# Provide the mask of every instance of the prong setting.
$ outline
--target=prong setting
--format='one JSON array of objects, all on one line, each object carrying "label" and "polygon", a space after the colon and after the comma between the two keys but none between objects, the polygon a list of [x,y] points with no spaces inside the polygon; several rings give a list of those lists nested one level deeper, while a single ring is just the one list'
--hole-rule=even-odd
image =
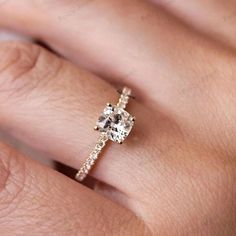
[{"label": "prong setting", "polygon": [[128,112],[123,109],[123,107],[120,107],[113,105],[111,107],[107,105],[99,117],[96,124],[100,132],[103,132],[107,134],[108,138],[112,141],[119,143],[123,143],[129,134],[134,124],[134,120],[133,122],[134,117],[129,114]]},{"label": "prong setting", "polygon": [[97,127],[96,125],[94,128],[95,131],[98,131],[99,129],[98,125]]}]

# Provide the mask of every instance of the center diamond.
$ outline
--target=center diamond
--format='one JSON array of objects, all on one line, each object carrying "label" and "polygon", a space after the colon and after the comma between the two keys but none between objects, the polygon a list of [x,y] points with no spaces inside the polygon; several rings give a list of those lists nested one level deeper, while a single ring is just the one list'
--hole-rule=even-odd
[{"label": "center diamond", "polygon": [[128,112],[123,109],[116,106],[110,105],[112,104],[107,104],[107,105],[102,113],[99,118],[96,124],[99,131],[108,133],[107,134],[109,139],[116,142],[121,143],[122,143],[129,134],[134,124],[134,117],[131,116]]}]

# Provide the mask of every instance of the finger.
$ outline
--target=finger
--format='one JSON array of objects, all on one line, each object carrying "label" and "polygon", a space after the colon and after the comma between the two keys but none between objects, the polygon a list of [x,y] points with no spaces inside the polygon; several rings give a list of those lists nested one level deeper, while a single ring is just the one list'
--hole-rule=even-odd
[{"label": "finger", "polygon": [[189,86],[198,73],[203,74],[210,74],[209,67],[205,68],[205,64],[210,63],[214,65],[217,61],[214,54],[218,49],[214,43],[208,44],[203,37],[198,35],[162,10],[145,1],[129,0],[117,1],[113,0],[91,1],[80,1],[76,3],[63,1],[59,4],[49,0],[42,2],[33,3],[25,0],[20,2],[14,1],[9,1],[0,8],[1,24],[36,36],[47,42],[55,49],[66,57],[107,78],[116,78],[116,82],[129,84],[141,93],[143,100],[148,101],[153,100],[164,106],[176,107],[172,99],[176,99],[176,94],[185,87]]},{"label": "finger", "polygon": [[[99,136],[93,129],[97,119],[107,102],[116,103],[118,96],[114,88],[98,78],[73,66],[72,65],[37,46],[29,44],[21,44],[5,43],[0,46],[0,108],[1,112],[0,121],[0,126],[17,138],[27,144],[59,161],[78,169],[92,151]],[[94,170],[91,174],[98,179],[115,187],[118,189],[129,190],[128,183],[133,182],[138,184],[139,180],[144,177],[145,173],[143,168],[140,163],[147,152],[140,143],[154,150],[156,139],[156,124],[155,115],[144,107],[132,100],[129,107],[130,113],[137,116],[137,121],[136,126],[141,128],[134,128],[130,136],[123,146],[114,144],[106,151]],[[148,116],[153,117],[153,119],[147,123],[143,113]],[[140,173],[138,177],[130,178],[131,169],[134,175]],[[129,182],[125,180],[129,178]]]},{"label": "finger", "polygon": [[92,235],[100,235],[101,226],[104,233],[108,235],[118,234],[122,232],[122,235],[141,235],[144,229],[142,223],[129,211],[100,196],[89,189],[73,181],[54,171],[20,155],[7,146],[0,144],[0,229],[1,235],[7,236],[16,235],[33,235],[55,235],[59,236],[70,235],[87,235],[86,231]]},{"label": "finger", "polygon": [[149,0],[160,6],[167,10],[182,20],[187,24],[208,35],[216,39],[221,41],[227,45],[230,45],[235,48],[236,31],[234,26],[236,21],[236,16],[235,9],[236,5],[235,1],[231,0],[227,2],[223,0],[218,1],[206,0],[208,1],[202,0],[179,1],[171,0]]}]

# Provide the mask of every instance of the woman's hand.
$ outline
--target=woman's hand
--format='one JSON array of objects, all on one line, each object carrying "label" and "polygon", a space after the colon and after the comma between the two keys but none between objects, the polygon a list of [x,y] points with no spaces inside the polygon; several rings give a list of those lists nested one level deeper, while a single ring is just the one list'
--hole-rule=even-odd
[{"label": "woman's hand", "polygon": [[50,0],[0,1],[0,26],[30,35],[46,43],[62,57],[30,43],[9,42],[0,44],[0,126],[7,134],[17,138],[20,142],[65,164],[78,169],[87,157],[98,136],[92,129],[97,117],[107,102],[117,102],[115,88],[119,85],[128,85],[136,91],[137,100],[130,103],[129,112],[137,117],[137,122],[131,135],[122,146],[114,144],[106,151],[91,174],[96,183],[94,191],[58,173],[19,154],[10,147],[1,143],[0,174],[0,236],[27,235],[136,235],[189,235],[232,236],[236,234],[236,104],[236,66],[235,1],[185,0],[181,1],[169,0],[155,1],[121,0],[79,1],[65,0],[58,1]]}]

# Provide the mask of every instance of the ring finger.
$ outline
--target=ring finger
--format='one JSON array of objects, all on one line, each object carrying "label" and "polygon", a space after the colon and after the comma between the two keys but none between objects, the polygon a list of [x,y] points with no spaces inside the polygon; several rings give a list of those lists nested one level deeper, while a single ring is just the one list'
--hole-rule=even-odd
[{"label": "ring finger", "polygon": [[[93,130],[94,125],[98,116],[107,102],[116,103],[117,97],[115,89],[105,82],[98,78],[84,71],[73,66],[69,63],[38,47],[30,44],[21,44],[3,43],[0,48],[0,74],[1,80],[0,87],[1,91],[0,96],[0,108],[1,112],[0,125],[15,137],[48,155],[75,168],[79,168],[95,144],[98,137]],[[136,102],[132,102],[129,107],[130,113],[137,116],[137,127],[145,127],[145,133],[140,128],[134,129],[131,136],[127,141],[127,146],[112,145],[105,153],[94,172],[92,172],[93,176],[104,182],[124,191],[128,190],[126,178],[131,182],[138,182],[138,179],[144,178],[145,173],[140,165],[141,157],[146,156],[144,161],[148,162],[148,158],[152,157],[146,154],[151,146],[152,151],[155,147],[156,138],[156,119],[154,114]],[[147,116],[153,117],[153,120],[146,123],[143,113]],[[140,143],[148,148],[143,149]],[[136,178],[129,178],[132,174]]]}]

